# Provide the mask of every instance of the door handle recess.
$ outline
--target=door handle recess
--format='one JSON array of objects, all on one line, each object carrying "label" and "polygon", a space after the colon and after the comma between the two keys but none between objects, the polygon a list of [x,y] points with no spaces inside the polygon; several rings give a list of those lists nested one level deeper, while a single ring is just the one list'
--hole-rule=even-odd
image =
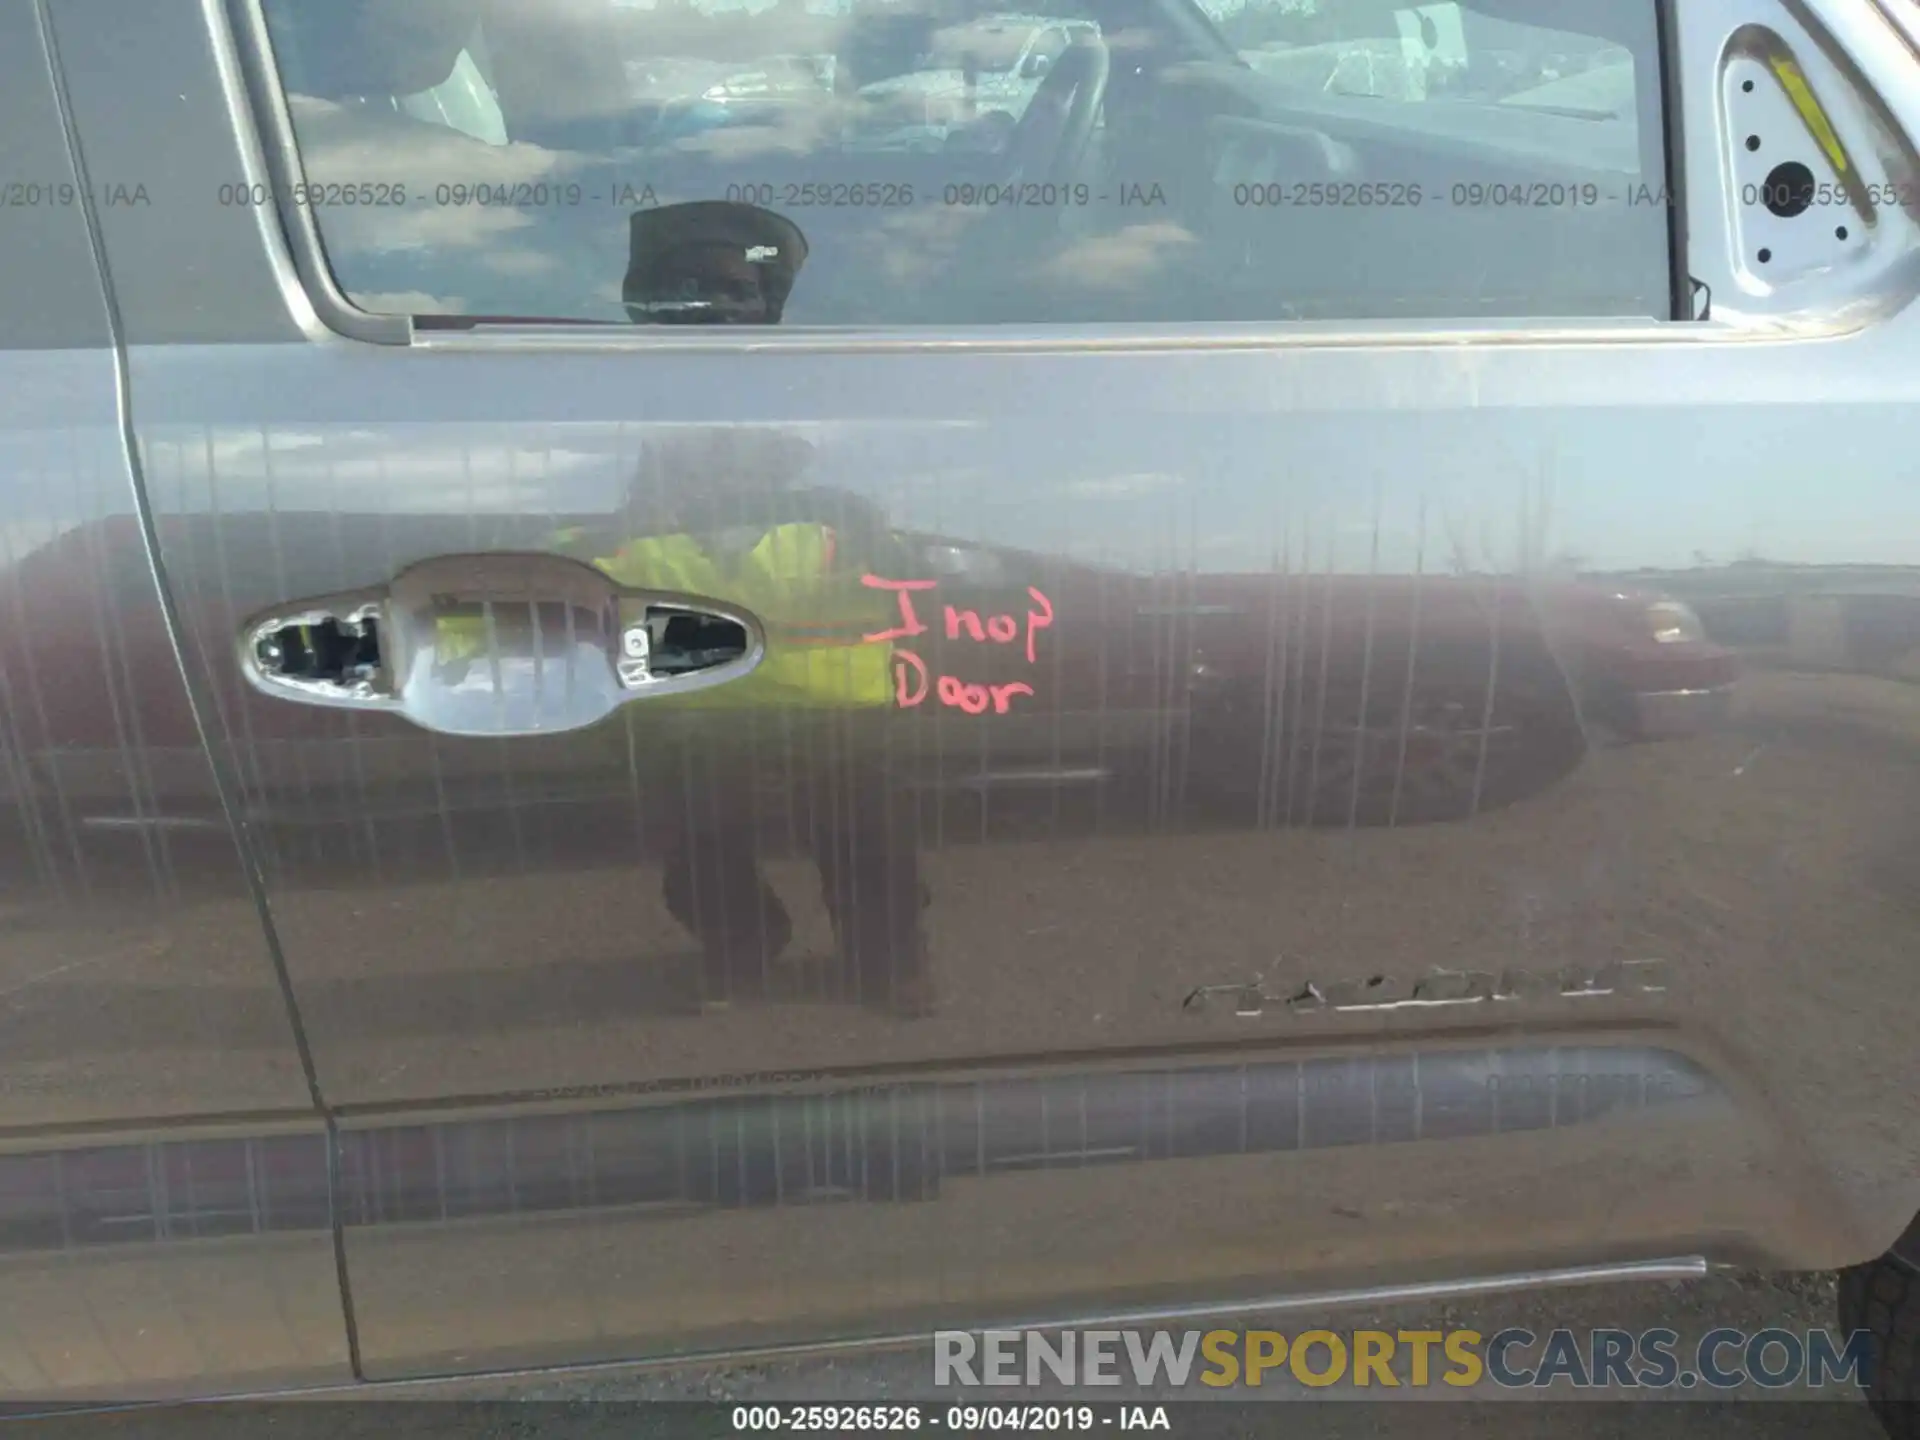
[{"label": "door handle recess", "polygon": [[265,694],[302,704],[399,715],[426,729],[459,736],[504,736],[556,733],[593,725],[630,700],[697,691],[741,678],[757,668],[765,652],[764,628],[747,611],[711,598],[623,587],[589,565],[550,554],[495,553],[427,559],[402,571],[389,585],[293,602],[247,620],[239,640],[239,664],[250,685]]}]

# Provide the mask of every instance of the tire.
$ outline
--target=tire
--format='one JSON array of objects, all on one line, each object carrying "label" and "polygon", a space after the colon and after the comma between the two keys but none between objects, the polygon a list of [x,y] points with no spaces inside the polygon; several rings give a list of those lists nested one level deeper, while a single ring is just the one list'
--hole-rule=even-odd
[{"label": "tire", "polygon": [[1841,1271],[1838,1292],[1838,1319],[1843,1336],[1861,1330],[1869,1334],[1868,1400],[1876,1416],[1892,1440],[1920,1440],[1920,1263],[1909,1257],[1920,1252],[1920,1220],[1892,1250],[1876,1260]]},{"label": "tire", "polygon": [[1324,687],[1310,682],[1290,712],[1251,690],[1224,697],[1198,718],[1191,762],[1201,802],[1224,813],[1256,808],[1274,824],[1389,826],[1466,820],[1544,789],[1574,769],[1585,752],[1585,738],[1563,682],[1544,666],[1513,664],[1489,698],[1484,681],[1485,659],[1440,657],[1407,687],[1404,663],[1376,666],[1373,683],[1363,685],[1358,674],[1329,676]]}]

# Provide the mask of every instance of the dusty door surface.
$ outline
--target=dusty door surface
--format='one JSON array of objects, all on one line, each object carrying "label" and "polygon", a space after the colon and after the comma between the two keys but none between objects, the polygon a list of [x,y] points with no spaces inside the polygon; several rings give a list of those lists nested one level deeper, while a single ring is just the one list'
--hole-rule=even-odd
[{"label": "dusty door surface", "polygon": [[[1168,1],[1060,6],[1061,56],[1027,68],[1021,28],[972,12],[768,10],[155,1],[108,27],[85,0],[54,0],[89,167],[147,176],[151,200],[99,212],[127,332],[133,428],[186,652],[246,821],[324,1101],[341,1118],[339,1214],[367,1374],[873,1334],[926,1322],[1700,1253],[1824,1265],[1877,1251],[1914,1211],[1904,849],[1913,757],[1888,654],[1903,638],[1912,426],[1912,76],[1876,7],[1835,1],[1812,23],[1774,4],[1475,5],[1433,46],[1388,9],[1207,13]],[[1879,567],[1851,631],[1802,603],[1840,604],[1846,565]],[[686,606],[635,637],[650,596]]]},{"label": "dusty door surface", "polygon": [[241,854],[219,805],[180,806],[218,798],[149,558],[123,424],[123,376],[89,222],[97,192],[74,161],[38,6],[9,3],[0,15],[0,517],[0,1039],[0,1386],[10,1399],[124,1395],[346,1376],[347,1346],[329,1223],[328,1147],[310,1072]]}]

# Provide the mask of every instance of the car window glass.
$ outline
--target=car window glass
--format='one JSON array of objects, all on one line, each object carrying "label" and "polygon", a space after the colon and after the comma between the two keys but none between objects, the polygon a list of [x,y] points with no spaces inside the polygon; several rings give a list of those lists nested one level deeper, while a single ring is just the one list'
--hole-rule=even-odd
[{"label": "car window glass", "polygon": [[1026,66],[1031,71],[1050,66],[1064,54],[1069,42],[1067,32],[1058,28],[1050,28],[1040,33],[1027,57]]},{"label": "car window glass", "polygon": [[[1603,11],[1546,0],[1396,6],[1372,0],[1201,0],[1062,0],[1020,10],[981,0],[493,0],[265,0],[269,26],[325,251],[341,288],[360,307],[381,312],[602,321],[860,326],[1210,322],[1509,316],[1668,316],[1670,281],[1654,0],[1623,0]],[[1590,33],[1566,29],[1568,15],[1594,15]]]},{"label": "car window glass", "polygon": [[1457,3],[1388,6],[1332,0],[1203,0],[1223,32],[1252,67],[1297,90],[1407,102],[1552,105],[1556,95],[1587,96],[1588,104],[1563,107],[1632,127],[1636,120],[1633,51],[1617,41],[1494,15]]},{"label": "car window glass", "polygon": [[399,98],[399,108],[413,118],[442,125],[494,146],[506,144],[505,120],[482,60],[474,52],[481,47],[481,38],[477,29],[469,47],[461,50],[448,77],[432,87]]}]

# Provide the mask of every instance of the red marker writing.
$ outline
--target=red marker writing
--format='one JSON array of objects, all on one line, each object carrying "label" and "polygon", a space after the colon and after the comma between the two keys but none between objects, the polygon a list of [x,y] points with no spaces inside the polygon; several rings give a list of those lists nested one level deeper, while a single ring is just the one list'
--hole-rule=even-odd
[{"label": "red marker writing", "polygon": [[[949,674],[931,676],[922,657],[910,649],[896,648],[893,657],[895,703],[900,709],[920,706],[932,694],[944,705],[972,714],[1007,714],[1016,695],[1034,696],[1032,686],[1020,682],[989,684],[971,682]],[[900,580],[869,574],[861,576],[863,586],[893,592],[898,602],[900,623],[892,628],[862,635],[865,643],[888,643],[925,634],[929,629],[916,612],[912,592],[936,589],[936,580]],[[1013,614],[1003,613],[983,617],[976,611],[949,605],[944,607],[945,639],[1008,645],[1018,640],[1022,626]],[[1054,608],[1044,593],[1030,586],[1027,592],[1035,607],[1026,611],[1025,652],[1028,664],[1037,663],[1037,633],[1053,625]]]},{"label": "red marker writing", "polygon": [[932,580],[895,580],[869,574],[862,576],[862,584],[866,587],[893,591],[897,596],[902,624],[898,628],[866,634],[862,638],[866,643],[882,642],[924,634],[927,627],[918,619],[910,592],[935,588],[937,582]]},{"label": "red marker writing", "polygon": [[1028,594],[1041,607],[1040,611],[1029,610],[1026,653],[1029,664],[1036,661],[1035,639],[1037,631],[1052,626],[1054,614],[1052,605],[1045,595],[1036,588],[1029,587]]}]

